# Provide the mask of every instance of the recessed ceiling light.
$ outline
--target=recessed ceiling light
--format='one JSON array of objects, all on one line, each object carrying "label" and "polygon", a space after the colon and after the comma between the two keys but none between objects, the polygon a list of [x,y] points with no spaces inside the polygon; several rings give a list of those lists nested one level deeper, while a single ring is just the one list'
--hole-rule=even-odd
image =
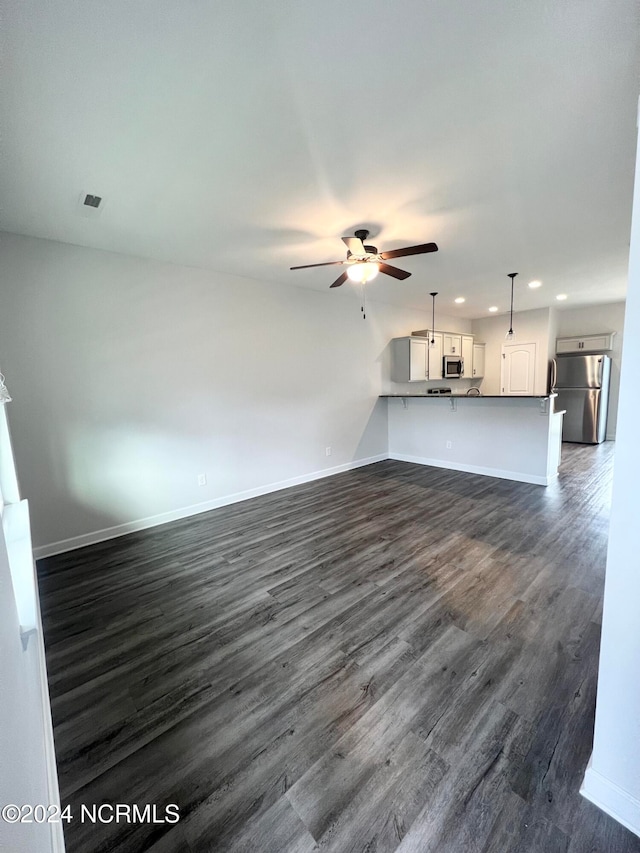
[{"label": "recessed ceiling light", "polygon": [[555,297],[559,301],[563,301],[567,299],[567,295],[565,294],[559,294]]},{"label": "recessed ceiling light", "polygon": [[463,297],[458,297],[454,300],[456,304],[461,304],[465,302],[465,298]]},{"label": "recessed ceiling light", "polygon": [[528,283],[529,288],[534,289],[539,288],[542,284],[543,283],[539,280],[533,280]]},{"label": "recessed ceiling light", "polygon": [[498,311],[498,307],[496,306],[492,306],[488,308],[488,311],[494,313]]}]

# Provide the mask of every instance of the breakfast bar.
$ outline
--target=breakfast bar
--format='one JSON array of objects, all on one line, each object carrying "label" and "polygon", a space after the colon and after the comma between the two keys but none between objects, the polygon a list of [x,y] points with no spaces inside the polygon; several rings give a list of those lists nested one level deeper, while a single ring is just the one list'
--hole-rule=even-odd
[{"label": "breakfast bar", "polygon": [[555,394],[539,396],[470,396],[459,394],[444,396],[425,394],[400,393],[380,395],[387,400],[389,455],[391,459],[445,468],[546,486],[556,479],[560,462],[563,412],[554,410]]}]

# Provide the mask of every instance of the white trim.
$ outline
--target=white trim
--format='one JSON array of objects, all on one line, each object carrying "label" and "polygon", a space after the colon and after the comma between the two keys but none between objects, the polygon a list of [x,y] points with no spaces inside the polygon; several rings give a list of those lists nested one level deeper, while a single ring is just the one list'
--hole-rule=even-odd
[{"label": "white trim", "polygon": [[394,453],[390,453],[388,458],[400,461],[476,474],[532,484],[547,486],[557,478],[557,473],[551,476],[540,476],[518,472],[452,462],[437,459]]},{"label": "white trim", "polygon": [[[40,687],[42,694],[42,715],[48,794],[48,804],[60,806],[60,797],[52,719],[50,698],[49,694],[45,652],[40,611],[40,606],[38,590],[36,585],[36,605],[38,622],[37,635],[40,676]],[[65,845],[63,827],[62,821],[51,824],[51,847],[52,853],[65,853]]]},{"label": "white trim", "polygon": [[37,587],[31,539],[28,500],[23,500],[18,503],[11,503],[5,506],[2,521],[14,595],[21,633],[24,638],[37,630],[38,618],[36,589]]},{"label": "white trim", "polygon": [[8,420],[6,416],[6,407],[0,404],[0,490],[4,504],[16,503],[20,501],[20,497],[16,472],[15,463],[12,450]]},{"label": "white trim", "polygon": [[[60,807],[60,802],[55,749],[40,606],[33,556],[31,548],[28,502],[24,500],[19,503],[6,505],[3,526],[12,584],[16,601],[16,612],[19,622],[23,651],[27,650],[29,643],[36,643],[37,666],[36,687],[40,695],[39,707],[41,712],[40,718],[44,756],[48,805]],[[62,822],[51,822],[50,826],[50,853],[64,853],[65,848]]]},{"label": "white trim", "polygon": [[163,524],[270,493],[376,463],[390,458],[387,453],[380,454],[296,477],[235,493],[167,512],[110,527],[35,548],[33,552],[36,559],[55,555]]},{"label": "white trim", "polygon": [[588,764],[580,791],[583,796],[611,817],[624,826],[637,836],[640,836],[640,801],[592,768],[592,758]]}]

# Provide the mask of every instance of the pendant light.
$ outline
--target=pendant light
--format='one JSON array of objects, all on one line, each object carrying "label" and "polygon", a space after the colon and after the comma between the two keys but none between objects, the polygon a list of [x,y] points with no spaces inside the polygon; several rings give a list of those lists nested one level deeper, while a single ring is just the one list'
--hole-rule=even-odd
[{"label": "pendant light", "polygon": [[438,292],[431,292],[430,294],[432,298],[432,324],[430,346],[435,348],[435,338],[434,334],[435,330],[435,298],[438,294]]},{"label": "pendant light", "polygon": [[513,329],[513,309],[514,287],[514,280],[518,273],[511,273],[507,275],[511,278],[511,294],[510,317],[510,326],[508,331],[505,337],[508,340],[513,340],[515,337],[515,333]]}]

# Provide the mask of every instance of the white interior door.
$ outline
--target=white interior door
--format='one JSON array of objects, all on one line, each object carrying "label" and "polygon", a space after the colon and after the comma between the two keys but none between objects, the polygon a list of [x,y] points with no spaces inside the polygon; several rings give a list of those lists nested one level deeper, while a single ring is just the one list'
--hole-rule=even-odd
[{"label": "white interior door", "polygon": [[501,395],[533,395],[535,379],[536,343],[509,343],[502,345],[501,385]]}]

